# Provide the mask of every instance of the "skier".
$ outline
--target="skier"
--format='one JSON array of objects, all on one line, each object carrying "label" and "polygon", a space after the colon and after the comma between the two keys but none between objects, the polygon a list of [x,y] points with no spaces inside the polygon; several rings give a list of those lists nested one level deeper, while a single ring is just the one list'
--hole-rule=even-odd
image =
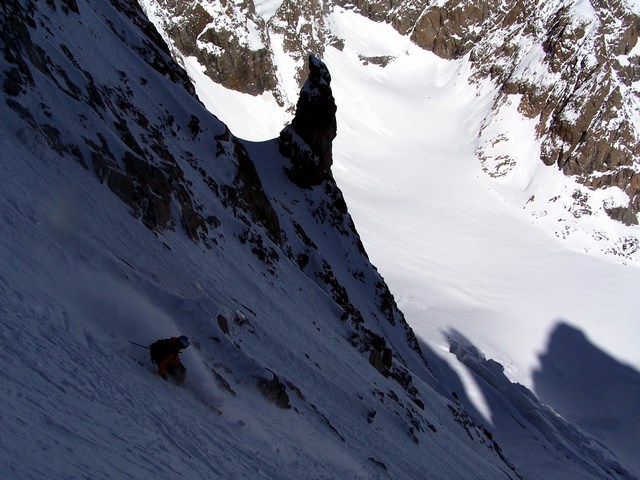
[{"label": "skier", "polygon": [[152,361],[158,365],[158,370],[163,379],[167,379],[169,374],[175,380],[178,385],[183,385],[186,375],[186,369],[180,360],[179,355],[180,351],[188,347],[190,342],[188,337],[181,335],[181,336],[158,340],[150,345],[149,349]]}]

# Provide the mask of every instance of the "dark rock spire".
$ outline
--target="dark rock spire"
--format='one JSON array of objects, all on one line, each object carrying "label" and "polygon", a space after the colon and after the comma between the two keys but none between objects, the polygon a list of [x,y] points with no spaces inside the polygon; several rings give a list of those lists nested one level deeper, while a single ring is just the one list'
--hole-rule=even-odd
[{"label": "dark rock spire", "polygon": [[287,169],[287,173],[292,182],[303,188],[309,188],[319,184],[329,176],[332,163],[332,142],[337,132],[336,115],[336,106],[330,86],[331,76],[325,64],[313,55],[309,55],[309,76],[302,89],[297,103],[295,116],[291,124],[284,128],[278,140],[280,152],[291,161],[291,167]]}]

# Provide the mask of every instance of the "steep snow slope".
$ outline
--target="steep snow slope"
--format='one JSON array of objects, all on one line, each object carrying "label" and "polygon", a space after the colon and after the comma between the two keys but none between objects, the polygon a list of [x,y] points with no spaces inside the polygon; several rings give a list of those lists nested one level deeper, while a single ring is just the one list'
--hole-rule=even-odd
[{"label": "steep snow slope", "polygon": [[[297,188],[285,173],[295,160],[281,157],[277,142],[240,142],[196,100],[185,78],[141,13],[128,2],[62,2],[58,5],[26,1],[7,3],[2,13],[2,101],[6,107],[0,123],[1,178],[0,291],[2,298],[0,356],[5,374],[0,412],[3,429],[0,468],[14,478],[302,478],[548,478],[553,471],[567,478],[632,478],[625,465],[592,438],[539,403],[525,389],[513,384],[457,334],[453,350],[489,387],[485,392],[494,412],[493,425],[482,426],[456,374],[424,345],[427,367],[391,295],[364,253],[340,194],[330,177],[311,188]],[[185,390],[162,381],[150,366],[143,345],[159,337],[178,333],[190,335],[194,345],[183,355],[190,372]]]},{"label": "steep snow slope", "polygon": [[[635,260],[601,255],[612,239],[639,238],[638,228],[623,226],[604,215],[581,216],[556,202],[545,202],[544,211],[530,199],[548,199],[581,191],[581,187],[553,168],[539,163],[539,145],[533,140],[535,123],[518,114],[513,104],[506,104],[492,121],[510,134],[501,144],[492,146],[497,157],[502,149],[517,161],[508,176],[492,179],[485,175],[475,153],[485,140],[477,135],[493,104],[494,88],[490,83],[470,85],[471,70],[466,59],[449,63],[416,48],[388,26],[373,23],[353,13],[338,10],[331,18],[332,31],[346,42],[342,52],[328,47],[325,59],[334,75],[333,87],[338,107],[338,135],[336,139],[334,171],[374,263],[379,266],[419,338],[458,371],[472,400],[488,422],[497,413],[471,373],[446,352],[459,333],[483,353],[504,365],[508,378],[538,390],[532,375],[540,370],[540,357],[551,348],[553,335],[566,323],[583,332],[596,349],[615,361],[640,369],[637,286],[640,282],[640,271]],[[601,390],[590,392],[600,409],[598,422],[581,422],[593,433],[616,444],[639,445],[638,414],[632,394],[619,399],[626,408],[606,409],[609,392]],[[208,107],[235,128],[236,134],[256,139],[262,133],[242,120],[242,111],[261,108],[263,100],[244,96],[242,102],[223,103],[237,94],[219,90]],[[573,395],[570,387],[558,382],[537,392],[555,408],[554,399]],[[363,64],[362,57],[395,57],[386,68]],[[585,418],[566,401],[557,407],[565,416]],[[192,75],[200,92],[214,92],[207,79]],[[619,376],[619,383],[629,382],[624,368],[608,370],[604,377]],[[260,127],[276,132],[280,127],[276,120]],[[627,458],[635,463],[634,447],[627,449]],[[576,375],[586,375],[579,365],[573,365]],[[590,233],[601,232],[598,241]]]},{"label": "steep snow slope", "polygon": [[[516,475],[487,431],[474,424],[458,406],[420,379],[426,378],[436,385],[381,279],[365,257],[347,212],[335,210],[340,196],[329,178],[313,189],[302,190],[289,182],[275,141],[244,146],[199,104],[146,19],[129,3],[64,2],[59,5],[25,1],[6,3],[1,15],[3,112],[0,130],[2,187],[0,214],[2,223],[0,267],[3,383],[0,470],[12,478],[287,478],[354,478],[448,476],[487,478]],[[140,345],[178,332],[191,336],[194,345],[183,355],[190,373],[185,390],[159,379]]]}]

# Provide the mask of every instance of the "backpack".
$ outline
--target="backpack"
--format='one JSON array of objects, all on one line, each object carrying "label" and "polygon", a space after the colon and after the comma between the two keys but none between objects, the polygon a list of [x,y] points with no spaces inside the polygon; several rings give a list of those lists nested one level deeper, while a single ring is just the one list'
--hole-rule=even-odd
[{"label": "backpack", "polygon": [[155,342],[149,346],[150,355],[153,362],[157,364],[161,362],[164,358],[177,352],[172,339],[162,339]]}]

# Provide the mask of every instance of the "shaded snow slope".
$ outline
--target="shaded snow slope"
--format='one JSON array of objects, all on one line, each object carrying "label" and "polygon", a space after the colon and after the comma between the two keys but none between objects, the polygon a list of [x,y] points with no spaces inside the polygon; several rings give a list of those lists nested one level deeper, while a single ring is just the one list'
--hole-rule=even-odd
[{"label": "shaded snow slope", "polygon": [[[331,18],[332,31],[346,42],[342,52],[328,47],[325,60],[333,73],[333,88],[338,106],[338,134],[334,147],[334,170],[371,258],[381,270],[418,337],[457,371],[480,416],[489,422],[495,412],[473,375],[448,353],[451,329],[463,333],[479,351],[504,365],[507,378],[536,389],[533,376],[558,325],[566,323],[582,332],[612,360],[640,370],[637,288],[640,272],[634,259],[601,254],[613,249],[623,252],[624,238],[638,238],[638,227],[624,227],[603,214],[584,216],[554,197],[578,195],[582,188],[552,167],[545,167],[539,160],[539,145],[534,139],[534,122],[519,115],[512,104],[505,104],[492,119],[494,131],[479,132],[492,107],[494,93],[492,84],[469,84],[470,68],[466,59],[449,63],[417,49],[387,26],[372,23],[352,13],[338,11]],[[491,146],[496,157],[505,152],[516,161],[506,177],[489,179],[475,154],[486,138],[502,129],[508,133],[504,141]],[[388,66],[365,65],[359,55],[395,57]],[[236,121],[238,135],[253,138],[261,136],[254,126]],[[230,105],[214,111],[230,122],[240,117]],[[602,422],[620,422],[617,411],[603,407]],[[633,409],[626,419],[636,442],[640,434],[633,426],[639,420]],[[560,382],[554,395],[572,397],[571,387]],[[624,395],[619,400],[629,408],[634,402],[633,397]],[[274,135],[280,125],[265,123],[261,128],[271,128]],[[219,91],[221,102],[235,94]],[[558,410],[571,417],[571,408]],[[554,407],[550,394],[542,397]],[[249,107],[234,103],[239,112]],[[624,374],[613,382],[627,382]],[[599,438],[610,439],[616,434],[607,434]]]},{"label": "shaded snow slope", "polygon": [[[13,478],[267,478],[419,478],[426,470],[433,478],[447,478],[452,470],[461,477],[494,478],[511,469],[479,426],[471,439],[449,408],[451,402],[420,379],[433,379],[381,279],[366,257],[346,212],[334,210],[339,193],[330,181],[304,192],[286,179],[276,141],[243,146],[201,105],[140,12],[127,3],[68,2],[61,6],[24,1],[7,3],[0,19],[3,26],[2,101],[6,107],[0,123],[1,176],[0,217],[2,221],[0,268],[3,382],[0,469]],[[183,390],[157,376],[142,345],[179,332],[191,337],[193,346],[183,355],[190,374]],[[294,261],[308,251],[304,268]]]},{"label": "shaded snow slope", "polygon": [[[560,471],[564,478],[633,478],[626,465],[592,437],[538,403],[527,390],[498,374],[501,368],[468,344],[477,340],[461,328],[453,348],[477,378],[495,378],[484,396],[494,417],[484,420],[469,400],[474,393],[434,351],[445,340],[434,337],[420,350],[385,284],[366,256],[340,193],[330,177],[308,190],[295,187],[284,172],[291,162],[279,154],[277,141],[241,142],[199,103],[185,77],[140,11],[127,1],[56,3],[10,1],[2,12],[2,102],[6,107],[0,120],[0,220],[3,226],[0,236],[0,354],[4,375],[1,409],[0,470],[13,478],[302,478],[547,478]],[[159,378],[141,346],[177,333],[189,335],[193,344],[182,356],[190,372],[184,389]]]},{"label": "shaded snow slope", "polygon": [[561,322],[553,331],[546,349],[540,360],[540,368],[534,372],[533,378],[536,391],[544,402],[553,405],[560,413],[569,417],[586,430],[603,439],[617,451],[622,453],[638,469],[639,465],[640,437],[638,433],[640,413],[640,405],[632,399],[640,398],[640,375],[637,370],[617,361],[599,349],[579,330]]}]

